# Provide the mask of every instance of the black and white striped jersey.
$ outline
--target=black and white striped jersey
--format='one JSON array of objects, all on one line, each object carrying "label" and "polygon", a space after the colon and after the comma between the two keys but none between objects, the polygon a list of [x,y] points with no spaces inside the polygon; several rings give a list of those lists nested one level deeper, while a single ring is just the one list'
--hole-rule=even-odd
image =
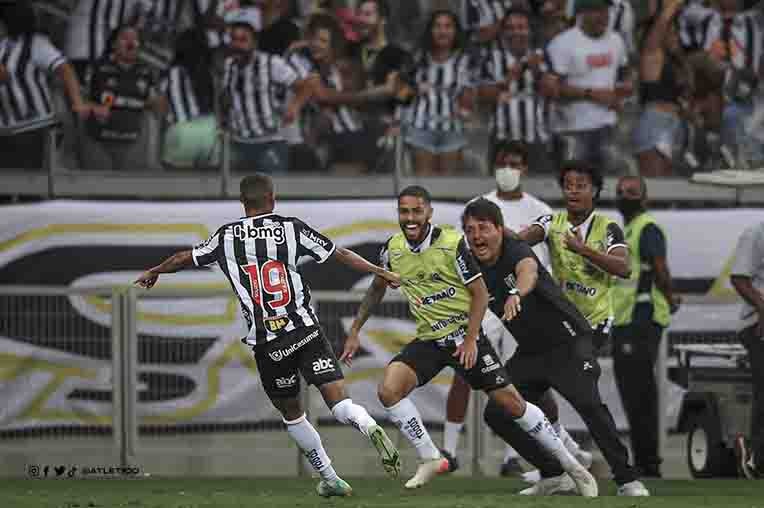
[{"label": "black and white striped jersey", "polygon": [[719,11],[699,5],[693,5],[684,9],[679,16],[680,41],[687,50],[702,50],[709,51],[717,55],[723,54],[722,58],[726,60],[736,69],[747,69],[758,74],[764,49],[764,20],[761,13],[757,10],[740,12],[730,19],[725,20]]},{"label": "black and white striped jersey", "polygon": [[[238,0],[191,0],[191,6],[194,26],[203,26],[207,21],[206,17],[212,7],[214,16],[224,19],[226,14],[239,8],[240,4]],[[212,48],[218,48],[227,45],[230,41],[230,37],[224,30],[208,29],[206,32],[208,45]]]},{"label": "black and white striped jersey", "polygon": [[461,21],[468,30],[476,30],[482,27],[489,26],[499,22],[503,19],[506,13],[512,6],[512,0],[463,0],[462,4]]},{"label": "black and white striped jersey", "polygon": [[182,18],[186,15],[186,11],[189,7],[186,0],[152,0],[150,9],[148,13],[148,22],[153,25],[154,29],[164,28],[173,31],[179,31],[182,27]]},{"label": "black and white striped jersey", "polygon": [[[537,93],[538,83],[543,72],[547,72],[547,66],[543,61],[543,52],[539,50],[531,50],[522,58],[515,57],[499,40],[492,44],[483,65],[482,84],[500,85],[504,90],[509,68],[519,64],[521,70],[519,79],[513,80],[508,87],[508,100],[498,97],[493,121],[494,138],[498,140],[518,140],[530,143],[545,141],[549,138],[547,127],[548,111],[548,103]],[[542,58],[541,64],[536,70],[528,64],[527,59],[534,54]]]},{"label": "black and white striped jersey", "polygon": [[285,89],[290,87],[299,79],[295,69],[280,56],[254,51],[251,57],[243,65],[230,57],[225,61],[225,71],[223,81],[223,90],[229,101],[227,113],[234,138],[240,141],[251,142],[279,139],[280,119],[286,93]]},{"label": "black and white striped jersey", "polygon": [[63,54],[55,48],[46,36],[37,34],[16,38],[3,38],[0,42],[0,62],[8,72],[8,79],[0,85],[0,126],[17,128],[53,117],[54,111],[48,80],[49,75],[67,61]]},{"label": "black and white striped jersey", "polygon": [[457,116],[458,106],[458,97],[469,88],[474,87],[474,69],[469,55],[463,52],[455,52],[451,57],[442,62],[433,61],[428,54],[421,55],[416,65],[415,80],[418,87],[418,93],[406,110],[406,120],[408,124],[418,129],[434,131],[452,131],[459,132],[463,131],[463,121]]},{"label": "black and white striped jersey", "polygon": [[168,102],[170,110],[168,120],[171,124],[190,121],[203,115],[210,114],[212,111],[205,111],[200,107],[190,76],[184,67],[177,65],[170,68],[160,83],[160,91],[166,98]]},{"label": "black and white striped jersey", "polygon": [[206,266],[217,263],[227,278],[238,298],[249,330],[245,342],[251,345],[259,345],[276,339],[286,333],[302,327],[317,325],[318,320],[312,307],[310,290],[298,267],[298,260],[304,256],[309,256],[319,263],[326,261],[334,252],[335,246],[332,241],[297,218],[270,213],[251,217],[246,217],[222,226],[209,239],[193,248],[192,253],[195,266]]},{"label": "black and white striped jersey", "polygon": [[[341,77],[338,69],[336,65],[332,65],[328,72],[321,72],[311,53],[310,48],[305,47],[290,53],[287,57],[287,61],[297,72],[300,79],[306,79],[310,73],[319,74],[324,85],[328,88],[339,91],[343,90]],[[332,131],[337,134],[341,133],[361,131],[362,127],[362,122],[354,110],[347,106],[343,105],[332,107],[327,114],[331,117]]]},{"label": "black and white striped jersey", "polygon": [[109,37],[114,29],[129,22],[140,13],[148,13],[152,7],[152,0],[78,0],[74,10],[70,16],[67,33],[65,52],[69,60],[80,60],[95,61],[103,56]]}]

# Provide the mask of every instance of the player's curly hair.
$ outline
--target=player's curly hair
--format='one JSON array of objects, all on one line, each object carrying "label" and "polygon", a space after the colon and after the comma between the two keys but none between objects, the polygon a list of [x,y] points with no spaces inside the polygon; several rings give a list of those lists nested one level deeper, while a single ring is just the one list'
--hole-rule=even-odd
[{"label": "player's curly hair", "polygon": [[588,174],[594,188],[595,188],[594,199],[598,201],[604,182],[603,174],[594,166],[588,163],[581,161],[570,160],[562,163],[558,178],[558,184],[563,189],[565,176],[568,172],[573,171],[581,173]]}]

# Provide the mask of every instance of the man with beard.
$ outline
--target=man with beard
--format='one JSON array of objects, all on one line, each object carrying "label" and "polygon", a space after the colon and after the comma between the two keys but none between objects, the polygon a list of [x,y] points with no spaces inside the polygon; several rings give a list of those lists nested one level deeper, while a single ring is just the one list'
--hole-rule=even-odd
[{"label": "man with beard", "polygon": [[[628,463],[628,452],[618,438],[613,417],[601,399],[597,383],[601,372],[595,353],[591,328],[587,320],[571,301],[566,298],[554,280],[538,261],[528,245],[505,230],[502,214],[497,205],[485,199],[478,199],[468,204],[462,216],[463,228],[471,250],[480,265],[491,299],[490,309],[501,318],[518,343],[518,349],[506,365],[520,391],[527,400],[539,401],[551,387],[557,390],[579,413],[589,429],[594,440],[607,458],[614,473],[620,496],[649,496],[648,492]],[[571,482],[556,465],[546,463],[549,459],[538,455],[532,447],[528,449],[528,438],[492,399],[485,409],[484,418],[491,429],[518,449],[521,455],[540,468],[542,480],[522,493],[530,495],[545,495],[572,489]]]},{"label": "man with beard", "polygon": [[[310,79],[299,79],[294,69],[280,56],[266,53],[257,49],[257,36],[262,26],[259,8],[247,8],[232,12],[226,18],[231,38],[230,49],[232,55],[225,60],[225,71],[222,85],[223,93],[222,111],[232,132],[232,166],[237,170],[250,170],[254,168],[263,173],[284,173],[288,167],[288,146],[280,128],[298,119],[301,110],[313,92],[316,84]],[[287,104],[282,104],[285,88],[294,91]]]},{"label": "man with beard", "polygon": [[658,389],[654,369],[664,329],[668,326],[671,314],[679,308],[679,297],[673,293],[667,261],[666,237],[653,217],[646,212],[647,187],[643,178],[629,175],[618,180],[616,192],[617,198],[616,205],[623,216],[631,270],[630,279],[618,279],[613,289],[613,302],[615,317],[613,332],[613,354],[615,378],[629,424],[631,445],[635,464],[645,476],[660,477],[658,398]]},{"label": "man with beard", "polygon": [[[480,271],[461,234],[456,229],[431,225],[432,211],[430,195],[423,187],[409,186],[398,195],[398,212],[401,231],[387,241],[381,252],[381,264],[401,275],[401,287],[417,325],[417,336],[386,367],[383,380],[378,389],[379,397],[389,416],[414,446],[422,461],[415,475],[405,484],[406,488],[418,488],[430,481],[433,477],[448,470],[448,464],[432,441],[415,406],[407,397],[416,387],[425,385],[445,367],[451,367],[475,389],[487,393],[498,413],[524,431],[532,440],[539,454],[544,450],[555,458],[554,462],[570,475],[582,495],[592,497],[597,496],[597,485],[593,477],[567,450],[539,408],[525,401],[511,384],[509,377],[494,349],[482,333],[481,324],[490,299]],[[360,346],[359,333],[373,306],[381,301],[386,291],[384,278],[375,277],[362,302],[340,358],[349,365]]]},{"label": "man with beard", "polygon": [[[523,191],[521,181],[528,171],[528,153],[526,144],[519,141],[502,143],[497,149],[495,167],[497,189],[482,196],[498,205],[505,220],[505,225],[513,231],[523,230],[541,216],[552,214],[552,209],[545,203]],[[466,381],[459,376],[455,376],[446,402],[446,420],[444,424],[444,432],[443,455],[448,458],[451,472],[458,469],[457,450],[460,433],[463,427],[470,394],[470,388]],[[487,337],[491,341],[503,362],[511,356],[517,344],[506,328],[492,312],[487,312],[483,324]],[[557,407],[551,394],[543,399],[541,407],[545,411],[566,447],[584,467],[590,468],[592,461],[592,454],[580,448],[579,444],[568,434],[557,418]],[[511,445],[507,445],[503,462],[500,471],[501,476],[523,473],[518,454]],[[548,269],[549,255],[547,246],[541,243],[533,247],[534,252],[543,266]]]}]

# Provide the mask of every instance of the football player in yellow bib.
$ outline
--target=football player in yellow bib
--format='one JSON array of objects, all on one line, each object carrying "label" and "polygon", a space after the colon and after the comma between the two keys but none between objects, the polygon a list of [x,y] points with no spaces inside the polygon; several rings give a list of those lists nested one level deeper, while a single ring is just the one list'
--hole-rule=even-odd
[{"label": "football player in yellow bib", "polygon": [[[540,409],[534,405],[526,402],[510,382],[509,376],[496,352],[481,330],[481,324],[489,302],[489,296],[482,274],[461,233],[455,229],[431,224],[432,211],[430,194],[420,186],[409,186],[398,195],[398,214],[401,231],[387,241],[381,252],[381,264],[401,275],[401,290],[406,297],[417,326],[417,337],[403,348],[386,367],[379,389],[379,397],[389,416],[416,449],[421,461],[416,473],[406,484],[406,488],[418,488],[438,474],[448,471],[448,462],[433,443],[417,409],[408,396],[415,388],[425,385],[445,367],[451,367],[475,389],[485,391],[493,403],[502,410],[545,451],[557,459],[576,484],[581,495],[592,497],[597,496],[597,483],[591,475],[568,451]],[[349,364],[360,346],[360,330],[369,317],[371,308],[382,300],[388,284],[380,277],[375,277],[361,304],[346,341],[341,360]]]}]

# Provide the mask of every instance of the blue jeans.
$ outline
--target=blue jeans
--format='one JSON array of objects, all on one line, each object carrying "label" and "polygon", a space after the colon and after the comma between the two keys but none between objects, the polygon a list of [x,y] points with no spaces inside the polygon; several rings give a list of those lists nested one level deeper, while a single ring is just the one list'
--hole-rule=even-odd
[{"label": "blue jeans", "polygon": [[288,169],[289,155],[289,149],[286,141],[274,141],[258,143],[246,143],[233,141],[231,145],[231,167],[233,171],[239,172],[273,174],[286,173]]}]

